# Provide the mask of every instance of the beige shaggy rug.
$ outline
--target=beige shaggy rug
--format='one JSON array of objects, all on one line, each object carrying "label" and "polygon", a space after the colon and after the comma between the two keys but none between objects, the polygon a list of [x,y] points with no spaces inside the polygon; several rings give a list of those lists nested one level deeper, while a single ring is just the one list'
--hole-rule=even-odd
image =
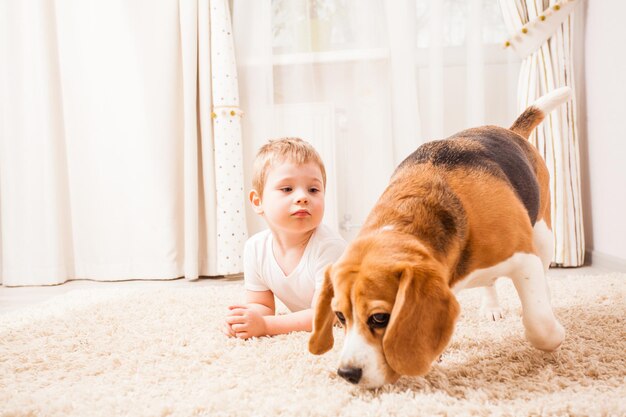
[{"label": "beige shaggy rug", "polygon": [[319,357],[307,353],[307,332],[245,341],[226,338],[218,329],[228,305],[243,300],[242,284],[165,289],[75,290],[46,303],[0,315],[0,416],[423,416],[626,416],[626,274],[551,278],[554,309],[569,333],[560,351],[549,355],[533,349],[523,338],[519,303],[509,280],[497,282],[507,318],[493,323],[479,318],[480,291],[466,290],[459,298],[463,311],[452,341],[443,358],[426,377],[403,377],[397,384],[374,391],[360,390],[335,375],[339,348],[342,343],[341,329],[336,329],[338,342],[330,353]]}]

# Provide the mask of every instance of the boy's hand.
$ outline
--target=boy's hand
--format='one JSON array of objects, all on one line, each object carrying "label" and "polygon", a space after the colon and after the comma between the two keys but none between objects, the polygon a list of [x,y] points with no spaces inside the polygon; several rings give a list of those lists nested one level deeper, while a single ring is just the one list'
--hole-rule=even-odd
[{"label": "boy's hand", "polygon": [[246,339],[253,337],[263,336],[267,335],[267,331],[265,321],[263,317],[259,312],[244,305],[234,305],[229,307],[230,311],[226,318],[226,327],[229,327],[237,338]]},{"label": "boy's hand", "polygon": [[226,321],[225,321],[220,329],[222,333],[229,337],[236,337],[236,335],[230,324]]}]

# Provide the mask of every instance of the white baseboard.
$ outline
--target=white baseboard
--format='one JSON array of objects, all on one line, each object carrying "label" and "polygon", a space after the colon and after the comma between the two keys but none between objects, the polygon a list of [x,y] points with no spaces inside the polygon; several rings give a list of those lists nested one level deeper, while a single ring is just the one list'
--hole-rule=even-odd
[{"label": "white baseboard", "polygon": [[626,272],[626,260],[610,255],[600,252],[592,250],[586,250],[586,260],[585,264],[589,264],[593,266],[598,267],[609,270],[620,272]]}]

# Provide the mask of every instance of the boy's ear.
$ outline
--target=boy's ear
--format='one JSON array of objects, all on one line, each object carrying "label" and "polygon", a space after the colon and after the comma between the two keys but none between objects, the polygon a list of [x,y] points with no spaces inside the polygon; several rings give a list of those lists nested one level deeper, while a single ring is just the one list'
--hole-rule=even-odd
[{"label": "boy's ear", "polygon": [[254,189],[250,191],[249,195],[249,199],[253,209],[258,215],[263,214],[263,209],[261,205],[262,201],[260,196],[258,192]]}]

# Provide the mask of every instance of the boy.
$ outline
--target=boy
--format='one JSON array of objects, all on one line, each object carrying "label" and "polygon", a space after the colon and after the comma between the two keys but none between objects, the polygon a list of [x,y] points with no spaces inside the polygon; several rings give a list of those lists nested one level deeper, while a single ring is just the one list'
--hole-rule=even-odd
[{"label": "boy", "polygon": [[[313,314],[312,308],[322,284],[324,272],[327,265],[337,260],[345,248],[345,241],[321,222],[324,212],[324,197],[326,181],[325,168],[319,155],[309,143],[297,138],[286,138],[270,141],[259,149],[253,167],[253,188],[249,194],[249,199],[255,212],[263,217],[269,228],[253,236],[246,242],[244,250],[244,285],[246,289],[246,304],[230,306],[225,322],[224,331],[229,336],[244,339],[255,337],[288,333],[294,331],[311,331]],[[275,316],[275,296],[285,304],[292,313]]]}]

